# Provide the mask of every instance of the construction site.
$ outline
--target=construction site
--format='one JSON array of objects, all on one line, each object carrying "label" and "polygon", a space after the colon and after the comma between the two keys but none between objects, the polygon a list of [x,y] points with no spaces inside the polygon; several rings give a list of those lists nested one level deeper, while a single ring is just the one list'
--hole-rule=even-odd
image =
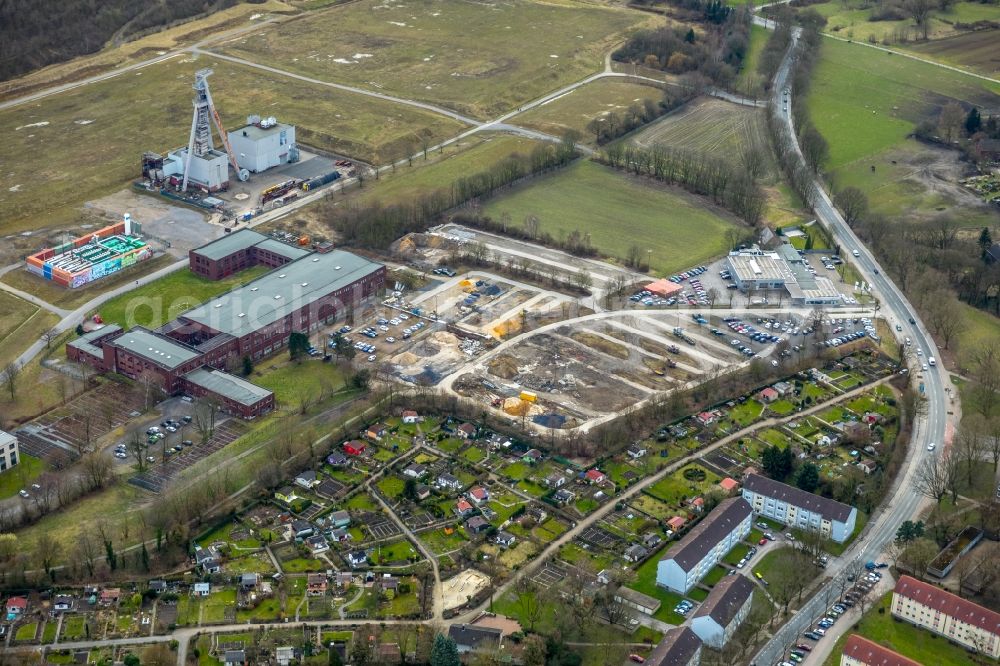
[{"label": "construction site", "polygon": [[[168,150],[165,154],[146,150],[141,157],[141,180],[135,183],[136,188],[204,209],[221,213],[224,221],[245,222],[262,213],[287,204],[303,193],[313,191],[343,178],[353,177],[362,166],[347,159],[303,149],[297,143],[295,126],[280,122],[275,116],[247,115],[245,125],[227,131],[212,97],[208,80],[214,70],[207,68],[195,72],[193,110],[188,145]],[[214,133],[218,135],[220,146],[216,147]]]}]

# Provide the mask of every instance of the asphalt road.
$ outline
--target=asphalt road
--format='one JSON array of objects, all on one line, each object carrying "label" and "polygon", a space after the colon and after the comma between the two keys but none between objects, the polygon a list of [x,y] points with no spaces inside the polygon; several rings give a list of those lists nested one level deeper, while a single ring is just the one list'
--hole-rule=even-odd
[{"label": "asphalt road", "polygon": [[[947,374],[940,365],[924,373],[925,396],[927,400],[927,412],[916,419],[910,450],[885,505],[851,547],[827,569],[827,575],[835,579],[852,560],[866,561],[878,559],[893,538],[900,523],[915,516],[926,500],[915,490],[912,480],[920,462],[928,455],[939,455],[948,443],[946,433],[951,433],[945,389]],[[898,325],[927,356],[940,357],[933,339],[908,300],[885,274],[872,254],[856,236],[833,205],[818,177],[814,182],[817,193],[816,215],[845,253],[859,252],[853,261],[862,278],[871,285],[881,304],[881,313],[893,327]],[[786,649],[796,642],[815,620],[823,615],[828,603],[827,595],[820,593],[811,599],[783,625],[758,653],[752,663],[758,666],[780,663]],[[781,103],[783,92],[788,85],[794,51],[798,48],[799,33],[795,32],[793,43],[776,75],[771,108],[788,126],[791,138],[795,136],[791,107],[791,93],[787,105]],[[805,163],[798,145],[793,138],[789,146],[796,158]],[[929,442],[940,443],[936,453],[926,451]],[[765,23],[760,19],[755,19],[760,25]]]}]

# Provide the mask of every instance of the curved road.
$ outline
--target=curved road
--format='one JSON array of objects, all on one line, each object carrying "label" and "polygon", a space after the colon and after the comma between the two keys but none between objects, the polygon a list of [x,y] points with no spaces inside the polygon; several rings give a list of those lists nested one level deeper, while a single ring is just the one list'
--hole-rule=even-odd
[{"label": "curved road", "polygon": [[[948,373],[939,365],[924,373],[926,413],[916,418],[910,450],[885,506],[856,541],[826,572],[833,579],[853,560],[867,561],[877,559],[894,537],[900,523],[917,515],[926,500],[914,488],[912,479],[923,457],[933,454],[925,450],[930,442],[942,444],[937,451],[942,451],[949,442],[946,436],[954,426],[949,421],[945,386],[948,381]],[[882,312],[892,326],[900,325],[903,331],[926,356],[940,357],[933,339],[907,299],[880,267],[876,259],[856,236],[833,205],[821,181],[818,177],[813,184],[816,194],[815,214],[844,252],[859,252],[854,262],[862,278],[870,284],[881,300]],[[826,595],[817,594],[786,622],[757,654],[753,662],[761,666],[780,662],[785,650],[794,643],[827,608]],[[790,92],[788,105],[782,105],[781,96],[788,85],[794,54],[798,47],[800,33],[796,31],[789,49],[776,75],[772,96],[771,112],[779,115],[788,131],[788,148],[798,161],[805,162],[795,137],[793,119],[785,107],[791,108]]]}]

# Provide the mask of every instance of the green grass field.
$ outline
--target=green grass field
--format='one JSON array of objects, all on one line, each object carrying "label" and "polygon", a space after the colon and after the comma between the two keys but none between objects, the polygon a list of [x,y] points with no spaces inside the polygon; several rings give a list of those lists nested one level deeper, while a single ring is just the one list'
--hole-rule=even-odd
[{"label": "green grass field", "polygon": [[[843,38],[867,42],[874,39],[880,43],[894,44],[898,42],[903,30],[907,30],[906,39],[912,40],[922,36],[922,31],[910,18],[886,21],[870,21],[877,5],[869,5],[863,9],[860,2],[832,0],[828,2],[809,6],[828,19],[825,31]],[[958,22],[969,23],[981,20],[992,21],[1000,20],[1000,9],[995,5],[973,2],[958,2],[947,10],[935,9],[931,14],[928,35],[932,41],[961,33],[954,24]]]},{"label": "green grass field", "polygon": [[362,189],[353,189],[344,199],[367,204],[378,202],[384,205],[390,205],[409,202],[430,191],[438,189],[450,189],[452,182],[475,173],[488,170],[491,166],[514,154],[529,154],[538,143],[534,140],[502,134],[482,133],[466,139],[444,149],[441,153],[429,152],[427,161],[421,156],[413,160],[412,165],[401,166],[382,173],[377,181],[369,180]]},{"label": "green grass field", "polygon": [[485,119],[598,70],[605,56],[624,30],[648,19],[635,13],[566,0],[558,4],[526,2],[485,6],[453,0],[416,0],[402,4],[377,0],[362,0],[270,27],[225,43],[224,52],[324,80],[350,84],[415,99],[433,102]]},{"label": "green grass field", "polygon": [[0,365],[5,364],[19,355],[46,330],[59,321],[57,316],[7,292],[0,291],[0,327]]},{"label": "green grass field", "polygon": [[[405,147],[418,144],[422,135],[434,142],[457,133],[464,125],[440,115],[277,75],[200,56],[174,59],[32,103],[0,111],[0,124],[8,135],[0,145],[0,162],[5,165],[5,187],[0,190],[0,232],[7,233],[72,221],[82,202],[117,191],[139,176],[137,157],[143,150],[167,151],[184,143],[188,135],[193,75],[196,69],[213,66],[212,93],[226,126],[237,126],[254,108],[296,125],[299,142],[367,161],[401,153]],[[247,90],[253,90],[253,109],[247,108]]]},{"label": "green grass field", "polygon": [[[936,666],[966,666],[974,661],[967,651],[942,637],[904,622],[893,619],[890,613],[892,594],[890,591],[879,602],[872,607],[852,629],[852,633],[859,634],[922,664],[932,664]],[[838,640],[823,666],[837,666],[840,662],[840,656],[848,633]]]},{"label": "green grass field", "polygon": [[669,274],[722,254],[726,251],[725,231],[734,224],[726,213],[708,208],[703,200],[678,190],[664,188],[630,177],[612,169],[589,161],[581,161],[554,174],[540,178],[489,201],[484,211],[496,220],[506,211],[517,224],[531,213],[540,219],[540,230],[556,237],[575,231],[590,234],[592,245],[618,258],[624,258],[632,245],[651,250],[650,259],[653,270],[658,273]]},{"label": "green grass field", "polygon": [[663,96],[663,91],[656,87],[612,79],[599,79],[515,117],[513,121],[520,125],[558,136],[571,129],[581,133],[583,141],[593,145],[595,136],[586,129],[592,119],[612,113],[623,114],[633,102],[641,107],[645,99],[658,103]]},{"label": "green grass field", "polygon": [[0,500],[16,495],[19,490],[26,488],[45,470],[45,464],[39,459],[20,452],[19,463],[15,467],[0,474]]},{"label": "green grass field", "polygon": [[743,65],[734,87],[739,92],[745,94],[759,94],[762,87],[763,77],[756,71],[771,31],[762,26],[752,25],[751,28],[749,48],[744,58]]},{"label": "green grass field", "polygon": [[813,122],[830,144],[830,158],[826,169],[834,170],[900,144],[922,118],[933,113],[950,98],[994,108],[1000,101],[1000,86],[929,64],[892,55],[859,45],[824,39],[818,64],[815,69],[808,102]]},{"label": "green grass field", "polygon": [[294,363],[288,360],[288,354],[284,353],[276,356],[254,372],[249,378],[254,383],[274,391],[277,400],[293,409],[298,408],[302,396],[316,400],[324,391],[328,392],[341,391],[344,387],[344,378],[335,365],[312,360],[306,360],[300,363]]},{"label": "green grass field", "polygon": [[964,328],[958,335],[958,356],[960,360],[966,359],[988,341],[994,341],[1000,338],[1000,318],[982,310],[977,309],[959,301],[960,308],[963,313]]},{"label": "green grass field", "polygon": [[102,305],[98,311],[105,322],[118,324],[127,329],[137,325],[155,328],[175,318],[181,313],[218,295],[256,278],[271,270],[263,266],[255,266],[230,277],[215,281],[200,277],[188,270],[181,269],[150,283],[109,300]]}]

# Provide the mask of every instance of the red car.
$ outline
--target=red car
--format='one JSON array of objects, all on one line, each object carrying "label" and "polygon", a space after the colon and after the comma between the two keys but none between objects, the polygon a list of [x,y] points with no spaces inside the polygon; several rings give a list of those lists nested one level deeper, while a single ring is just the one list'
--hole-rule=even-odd
[{"label": "red car", "polygon": [[767,544],[768,542],[769,541],[765,538],[761,538],[758,543],[758,545],[763,546]]},{"label": "red car", "polygon": [[629,657],[630,660],[637,663],[643,663],[645,662],[645,658],[637,654],[630,654]]},{"label": "red car", "polygon": [[806,652],[810,652],[812,648],[808,645],[804,644],[799,644],[795,646],[798,649]]}]

